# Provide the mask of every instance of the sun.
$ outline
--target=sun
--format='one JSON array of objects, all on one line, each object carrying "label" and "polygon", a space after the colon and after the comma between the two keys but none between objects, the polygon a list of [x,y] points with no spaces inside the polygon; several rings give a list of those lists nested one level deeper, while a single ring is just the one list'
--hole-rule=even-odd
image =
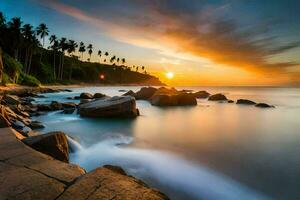
[{"label": "sun", "polygon": [[174,73],[172,72],[168,72],[165,74],[168,79],[173,79],[174,75]]}]

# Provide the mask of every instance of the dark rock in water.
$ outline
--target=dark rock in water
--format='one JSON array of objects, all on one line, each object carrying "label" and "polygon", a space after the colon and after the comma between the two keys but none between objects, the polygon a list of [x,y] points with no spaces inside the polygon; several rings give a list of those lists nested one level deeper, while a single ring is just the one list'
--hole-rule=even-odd
[{"label": "dark rock in water", "polygon": [[93,96],[93,98],[97,99],[101,98],[106,97],[106,95],[101,93],[95,93]]},{"label": "dark rock in water", "polygon": [[66,135],[62,132],[51,132],[46,134],[25,138],[27,139],[22,140],[23,142],[36,150],[51,156],[56,159],[61,161],[68,162],[69,160],[69,152],[67,139]]},{"label": "dark rock in water", "polygon": [[122,90],[117,90],[120,92],[127,92],[129,90],[120,89]]},{"label": "dark rock in water", "polygon": [[83,104],[93,101],[93,99],[81,99],[80,102],[80,104]]},{"label": "dark rock in water", "polygon": [[72,92],[72,90],[68,89],[63,89],[60,91],[65,92]]},{"label": "dark rock in water", "polygon": [[93,95],[89,93],[81,93],[80,96],[81,99],[93,99]]},{"label": "dark rock in water", "polygon": [[132,90],[129,90],[129,91],[123,94],[122,96],[133,96],[134,98],[135,94]]},{"label": "dark rock in water", "polygon": [[126,117],[134,117],[138,116],[136,105],[135,98],[129,96],[117,97],[118,96],[102,100],[97,100],[90,102],[82,104],[79,107],[79,112],[81,116],[88,117]]},{"label": "dark rock in water", "polygon": [[65,99],[71,100],[75,99],[75,97],[68,97]]},{"label": "dark rock in water", "polygon": [[80,99],[80,96],[76,96],[74,97],[72,98],[76,100]]},{"label": "dark rock in water", "polygon": [[195,97],[191,94],[181,93],[183,94],[173,95],[166,95],[162,94],[156,95],[151,98],[151,104],[157,106],[182,106],[197,105],[197,101]]},{"label": "dark rock in water", "polygon": [[256,103],[253,101],[245,99],[238,99],[236,103],[237,104],[251,105],[255,105]]},{"label": "dark rock in water", "polygon": [[65,114],[73,114],[76,109],[74,108],[67,108],[63,110],[62,113]]},{"label": "dark rock in water", "polygon": [[22,134],[26,136],[28,132],[31,132],[32,130],[31,128],[27,126],[22,122],[18,120],[16,120],[16,121],[12,123],[12,127],[16,130]]},{"label": "dark rock in water", "polygon": [[197,98],[208,98],[210,95],[211,94],[206,91],[199,91],[195,93],[192,94]]},{"label": "dark rock in water", "polygon": [[43,122],[35,121],[31,121],[30,126],[32,129],[40,129],[46,127],[41,123]]},{"label": "dark rock in water", "polygon": [[37,110],[40,111],[52,111],[52,109],[50,105],[46,104],[41,104],[37,105]]},{"label": "dark rock in water", "polygon": [[55,111],[56,110],[61,110],[63,108],[62,104],[56,101],[52,101],[50,105],[51,109]]},{"label": "dark rock in water", "polygon": [[138,100],[147,100],[151,98],[157,90],[156,88],[152,87],[143,87],[137,92],[136,92],[134,97]]},{"label": "dark rock in water", "polygon": [[234,101],[233,100],[229,100],[226,102],[230,103],[234,103]]},{"label": "dark rock in water", "polygon": [[227,99],[225,95],[219,93],[217,94],[212,95],[207,99],[210,101],[227,101]]},{"label": "dark rock in water", "polygon": [[168,200],[169,198],[162,193],[157,190],[153,189],[148,186],[142,181],[130,176],[125,175],[123,170],[118,167],[112,166],[103,167],[97,168],[90,172],[86,174],[79,179],[69,187],[61,194],[57,200],[67,200],[76,198],[77,199],[101,199],[106,200],[110,199],[127,200]]},{"label": "dark rock in water", "polygon": [[65,108],[74,108],[74,110],[77,106],[77,104],[72,102],[64,102],[63,104],[62,102],[62,107]]},{"label": "dark rock in water", "polygon": [[254,106],[261,108],[274,108],[275,106],[264,103],[258,103]]},{"label": "dark rock in water", "polygon": [[20,98],[18,96],[12,95],[4,95],[2,98],[2,102],[3,100],[6,104],[15,105],[21,104],[20,103]]}]

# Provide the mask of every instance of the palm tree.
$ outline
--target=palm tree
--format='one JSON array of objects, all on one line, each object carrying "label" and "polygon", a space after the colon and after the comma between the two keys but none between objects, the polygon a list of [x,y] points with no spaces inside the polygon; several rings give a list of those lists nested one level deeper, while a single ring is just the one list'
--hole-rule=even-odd
[{"label": "palm tree", "polygon": [[12,18],[10,22],[8,22],[8,27],[10,30],[11,31],[13,40],[12,41],[12,47],[14,50],[14,55],[16,60],[19,60],[19,49],[21,45],[21,27],[22,23],[21,18],[17,17],[13,18]]},{"label": "palm tree", "polygon": [[34,34],[33,28],[32,25],[28,24],[25,24],[21,29],[24,42],[25,50],[24,67],[24,69],[23,69],[25,73],[29,73],[28,68],[29,70],[29,61],[31,46],[32,41]]},{"label": "palm tree", "polygon": [[109,54],[108,52],[105,52],[105,53],[106,58]]},{"label": "palm tree", "polygon": [[98,51],[98,56],[100,57],[100,61],[99,64],[101,62],[101,58],[102,54],[101,50]]},{"label": "palm tree", "polygon": [[93,45],[91,44],[89,44],[87,48],[88,50],[88,52],[90,56],[90,60],[91,60],[91,56],[93,52]]},{"label": "palm tree", "polygon": [[121,60],[123,65],[126,63],[125,58],[121,58],[123,59]]},{"label": "palm tree", "polygon": [[120,58],[117,58],[117,62],[119,65]]},{"label": "palm tree", "polygon": [[[73,54],[76,50],[78,46],[78,44],[73,40],[69,40],[68,45],[68,50],[67,48],[68,53],[72,56],[72,52]],[[70,65],[70,69],[69,80],[73,79],[72,78],[72,65]]]},{"label": "palm tree", "polygon": [[59,77],[61,81],[63,77],[64,58],[65,51],[68,49],[67,39],[63,37],[63,39],[62,37],[59,43],[59,46],[61,50],[60,65],[59,70],[58,74],[59,73],[58,77]]},{"label": "palm tree", "polygon": [[41,36],[39,37],[41,38],[43,42],[42,45],[43,43],[43,47],[44,49],[45,37],[49,35],[49,30],[47,26],[45,25],[47,24],[41,23],[36,29],[37,36]]},{"label": "palm tree", "polygon": [[83,53],[86,51],[85,46],[83,42],[80,42],[79,49],[78,51],[82,54],[81,58],[83,61]]},{"label": "palm tree", "polygon": [[145,69],[145,67],[143,65],[142,68],[143,72]]},{"label": "palm tree", "polygon": [[[44,49],[45,37],[49,35],[49,31],[47,26],[45,25],[47,24],[41,23],[36,29],[36,33],[38,37],[39,35],[42,40],[43,41],[42,46]],[[42,49],[40,56],[40,62],[42,61],[43,51]]]},{"label": "palm tree", "polygon": [[113,63],[114,63],[114,62],[116,58],[116,56],[112,56],[114,57],[111,57],[110,62]]},{"label": "palm tree", "polygon": [[136,66],[136,72],[138,72],[139,68],[139,66]]},{"label": "palm tree", "polygon": [[51,35],[49,39],[50,40],[50,44],[52,44],[52,46],[50,47],[53,51],[53,73],[55,79],[56,77],[56,68],[55,63],[56,53],[59,48],[59,43],[56,36],[55,35]]}]

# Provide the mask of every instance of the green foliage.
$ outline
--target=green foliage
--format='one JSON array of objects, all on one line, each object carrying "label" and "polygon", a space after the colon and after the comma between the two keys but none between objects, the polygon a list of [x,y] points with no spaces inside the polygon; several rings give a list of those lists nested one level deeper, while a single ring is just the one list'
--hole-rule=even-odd
[{"label": "green foliage", "polygon": [[5,85],[9,83],[11,83],[10,77],[5,73],[3,73],[2,76],[2,84]]},{"label": "green foliage", "polygon": [[33,86],[39,86],[41,85],[40,81],[33,76],[25,74],[26,73],[21,73],[19,80],[19,82],[18,83],[22,85]]},{"label": "green foliage", "polygon": [[3,58],[4,68],[5,72],[10,76],[13,76],[11,75],[18,73],[19,75],[22,70],[22,64],[14,59],[15,58],[10,57],[8,54],[4,54]]}]

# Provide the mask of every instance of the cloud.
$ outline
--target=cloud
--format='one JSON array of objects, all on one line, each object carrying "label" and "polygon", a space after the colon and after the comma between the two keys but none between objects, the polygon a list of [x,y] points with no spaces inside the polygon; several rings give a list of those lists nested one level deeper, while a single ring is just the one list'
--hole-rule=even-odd
[{"label": "cloud", "polygon": [[[224,17],[222,13],[230,10],[230,4],[226,4],[218,6],[207,5],[200,1],[187,1],[153,0],[152,1],[140,0],[110,1],[90,2],[90,6],[83,5],[79,7],[81,1],[72,1],[73,5],[56,1],[43,0],[42,4],[82,21],[87,22],[99,28],[115,39],[135,45],[156,49],[163,52],[165,51],[188,54],[199,57],[208,59],[216,63],[244,69],[255,72],[271,74],[288,74],[288,68],[300,65],[296,62],[283,61],[274,63],[268,62],[268,58],[272,57],[285,52],[300,47],[300,41],[290,42],[285,45],[277,45],[276,41],[276,37],[271,37],[267,34],[270,29],[274,25],[274,21],[254,24],[245,28],[232,19]],[[90,8],[97,7],[97,9]]]}]

